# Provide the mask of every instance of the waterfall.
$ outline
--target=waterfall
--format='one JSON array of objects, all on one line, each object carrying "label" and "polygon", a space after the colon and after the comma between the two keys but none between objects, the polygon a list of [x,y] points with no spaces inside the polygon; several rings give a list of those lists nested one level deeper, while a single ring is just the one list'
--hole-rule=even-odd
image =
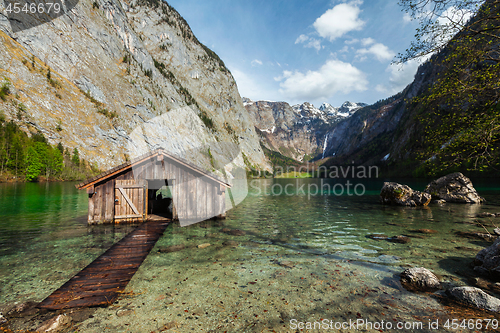
[{"label": "waterfall", "polygon": [[328,133],[325,136],[325,138],[323,147],[322,160],[325,156],[325,152],[327,147]]}]

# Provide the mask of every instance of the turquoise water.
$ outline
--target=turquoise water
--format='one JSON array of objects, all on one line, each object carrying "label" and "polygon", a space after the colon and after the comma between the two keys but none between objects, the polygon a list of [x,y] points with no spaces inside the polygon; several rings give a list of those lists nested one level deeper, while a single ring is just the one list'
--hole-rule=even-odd
[{"label": "turquoise water", "polygon": [[[470,317],[493,318],[492,314],[472,312],[440,302],[440,296],[407,292],[400,286],[398,274],[407,267],[423,266],[432,270],[448,285],[468,284],[464,276],[472,272],[470,264],[476,253],[489,243],[456,236],[457,231],[491,231],[500,220],[495,218],[477,219],[478,212],[500,212],[500,182],[475,181],[476,189],[489,201],[483,205],[467,205],[449,204],[417,208],[382,206],[377,199],[383,180],[361,181],[351,180],[352,184],[363,184],[364,195],[340,193],[340,185],[333,189],[336,183],[346,186],[346,181],[323,181],[326,186],[320,191],[321,181],[316,179],[260,179],[249,183],[250,192],[241,204],[229,211],[225,220],[198,224],[183,228],[173,225],[169,227],[129,284],[125,293],[112,307],[96,309],[91,317],[73,322],[72,331],[89,332],[159,332],[164,329],[180,332],[247,332],[296,331],[291,323],[330,320],[334,323],[362,319],[375,323],[388,320],[394,323],[424,323],[428,326],[428,321]],[[129,225],[86,226],[87,200],[85,191],[76,191],[73,183],[45,183],[41,184],[0,184],[0,310],[4,312],[17,303],[42,300],[122,237],[134,227]],[[410,243],[402,244],[368,238],[373,234],[409,236]],[[427,185],[425,181],[397,180],[421,191]],[[180,244],[186,246],[182,251],[166,253],[157,250]],[[39,323],[34,320],[21,328],[34,330]],[[231,235],[230,229],[240,229],[245,235]],[[436,233],[422,234],[419,229],[432,229]],[[428,331],[417,327],[406,331]],[[197,248],[202,244],[211,244],[203,248]]]}]

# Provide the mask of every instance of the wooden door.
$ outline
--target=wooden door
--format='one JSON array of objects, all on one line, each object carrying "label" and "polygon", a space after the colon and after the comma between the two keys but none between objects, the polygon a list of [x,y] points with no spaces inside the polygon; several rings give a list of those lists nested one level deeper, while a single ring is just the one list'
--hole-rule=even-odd
[{"label": "wooden door", "polygon": [[135,180],[115,180],[115,220],[145,220],[147,217],[147,181],[143,180]]}]

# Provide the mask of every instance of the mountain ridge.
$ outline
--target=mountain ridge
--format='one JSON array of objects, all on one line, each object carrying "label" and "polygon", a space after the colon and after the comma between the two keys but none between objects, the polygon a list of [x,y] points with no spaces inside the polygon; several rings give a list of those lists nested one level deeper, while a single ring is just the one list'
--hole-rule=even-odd
[{"label": "mountain ridge", "polygon": [[271,150],[301,162],[307,161],[316,157],[323,152],[324,140],[329,127],[344,118],[349,117],[366,104],[360,103],[345,102],[341,107],[334,107],[324,102],[318,109],[313,104],[306,102],[292,106],[286,102],[262,101],[253,101],[247,98],[243,97],[244,106],[252,117],[256,130],[260,137],[262,145]]},{"label": "mountain ridge", "polygon": [[[13,32],[5,16],[0,16],[0,76],[10,84],[11,92],[6,101],[0,101],[7,120],[13,120],[27,133],[42,132],[53,146],[60,142],[71,149],[78,148],[82,157],[104,170],[132,158],[130,146],[135,144],[130,135],[134,129],[149,123],[158,117],[168,117],[161,134],[170,152],[181,155],[188,151],[191,161],[208,170],[217,170],[228,163],[235,166],[246,167],[250,164],[259,168],[270,170],[270,166],[260,146],[258,137],[243,106],[234,78],[217,55],[198,41],[183,18],[168,3],[157,1],[116,0],[104,1],[82,0],[68,13],[50,22],[23,31]],[[242,153],[235,157],[224,142],[236,145]],[[173,136],[179,139],[174,143],[166,139]],[[213,165],[214,160],[219,161],[218,165]]]}]

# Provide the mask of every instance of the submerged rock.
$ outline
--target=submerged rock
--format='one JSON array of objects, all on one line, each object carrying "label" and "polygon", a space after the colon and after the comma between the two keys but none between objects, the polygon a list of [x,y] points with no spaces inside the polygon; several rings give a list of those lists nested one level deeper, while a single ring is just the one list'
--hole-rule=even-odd
[{"label": "submerged rock", "polygon": [[7,312],[7,315],[11,317],[16,317],[25,315],[29,315],[38,312],[38,311],[35,306],[39,303],[29,301],[17,304],[11,309]]},{"label": "submerged rock", "polygon": [[491,291],[495,293],[500,293],[500,283],[496,282],[497,283],[494,283],[488,280],[484,279],[480,277],[475,277],[473,278],[469,278],[469,283],[481,289]]},{"label": "submerged rock", "polygon": [[490,217],[500,217],[500,213],[495,213],[483,212],[478,214],[475,216],[483,218]]},{"label": "submerged rock", "polygon": [[474,232],[466,232],[458,231],[460,232],[456,232],[456,235],[466,238],[474,239],[478,239],[488,241],[493,241],[498,238],[497,237],[497,236],[486,233]]},{"label": "submerged rock", "polygon": [[158,251],[158,252],[163,253],[167,253],[180,251],[186,248],[184,244],[177,244],[179,245],[175,245],[169,246],[165,248],[160,248]]},{"label": "submerged rock", "polygon": [[224,228],[220,231],[229,235],[237,236],[241,236],[246,235],[246,232],[238,229],[234,229]]},{"label": "submerged rock", "polygon": [[283,267],[290,268],[291,268],[295,267],[294,263],[292,261],[288,261],[284,260],[285,261],[276,261],[277,264]]},{"label": "submerged rock", "polygon": [[366,236],[367,237],[371,239],[378,240],[387,240],[389,237],[383,234],[371,234]]},{"label": "submerged rock", "polygon": [[387,241],[397,243],[405,244],[410,242],[411,240],[410,238],[402,235],[397,235],[399,236],[395,236],[388,238],[387,237]]},{"label": "submerged rock", "polygon": [[495,280],[500,281],[500,238],[496,238],[498,239],[490,246],[480,251],[476,256],[474,262],[475,267],[474,270],[479,274],[488,276]]},{"label": "submerged rock", "polygon": [[239,243],[235,241],[229,240],[225,241],[221,244],[224,246],[234,247],[235,248],[239,246]]},{"label": "submerged rock", "polygon": [[410,268],[401,273],[400,277],[401,279],[401,283],[407,290],[412,291],[432,291],[436,290],[441,289],[441,284],[439,280],[432,272],[427,269],[422,267],[416,268]]},{"label": "submerged rock", "polygon": [[412,190],[409,186],[393,182],[384,182],[384,185],[381,191],[380,195],[380,199],[383,204],[390,204],[404,206],[409,206],[413,207],[418,206],[427,206],[431,200],[431,195],[427,193]]},{"label": "submerged rock", "polygon": [[478,194],[469,178],[468,178],[461,173],[457,172],[442,177],[428,184],[424,192],[431,194],[433,200],[446,200],[446,202],[467,203],[480,203],[485,200]]},{"label": "submerged rock", "polygon": [[413,230],[413,232],[425,234],[433,234],[438,233],[438,231],[430,229],[420,229],[416,230]]},{"label": "submerged rock", "polygon": [[432,200],[431,203],[436,204],[445,204],[446,202],[447,201],[442,199],[438,199],[436,200]]},{"label": "submerged rock", "polygon": [[70,324],[72,320],[71,317],[65,314],[62,314],[45,321],[38,327],[36,331],[39,332],[50,332],[52,333],[59,332],[65,329]]},{"label": "submerged rock", "polygon": [[172,329],[172,328],[176,328],[180,327],[180,325],[179,323],[175,321],[171,321],[164,325],[160,330],[160,332],[161,332]]},{"label": "submerged rock", "polygon": [[451,298],[457,301],[466,305],[493,312],[500,312],[500,299],[491,296],[485,292],[478,288],[474,287],[467,286],[458,287],[452,288],[446,291],[446,294]]}]

